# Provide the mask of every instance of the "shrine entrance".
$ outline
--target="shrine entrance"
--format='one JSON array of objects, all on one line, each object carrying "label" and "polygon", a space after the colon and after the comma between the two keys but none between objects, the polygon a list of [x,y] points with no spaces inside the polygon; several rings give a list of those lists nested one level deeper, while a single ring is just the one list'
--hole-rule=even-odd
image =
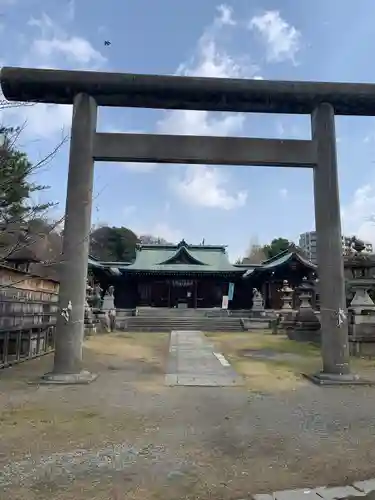
[{"label": "shrine entrance", "polygon": [[174,279],[169,281],[170,293],[170,298],[169,307],[176,308],[196,308],[197,296],[197,284],[195,280],[178,279]]},{"label": "shrine entrance", "polygon": [[[353,380],[349,370],[348,331],[347,321],[338,321],[346,307],[342,247],[334,114],[375,116],[375,85],[340,83],[288,82],[127,74],[16,68],[1,69],[1,83],[4,96],[9,100],[38,103],[73,104],[68,182],[59,302],[61,309],[72,303],[69,320],[58,317],[54,368],[52,377],[78,380],[81,369],[85,294],[92,201],[94,161],[179,163],[190,164],[297,167],[313,169],[318,265],[320,289],[323,370],[314,379],[322,384],[327,381],[346,382]],[[243,137],[217,137],[105,133],[96,132],[97,106],[133,107],[163,109],[201,110],[225,112],[311,114],[312,140],[259,139]]]}]

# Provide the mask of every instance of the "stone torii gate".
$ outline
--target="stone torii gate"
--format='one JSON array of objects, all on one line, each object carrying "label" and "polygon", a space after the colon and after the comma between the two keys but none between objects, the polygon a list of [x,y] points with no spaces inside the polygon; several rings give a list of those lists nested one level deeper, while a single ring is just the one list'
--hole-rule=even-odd
[{"label": "stone torii gate", "polygon": [[[353,383],[356,379],[349,369],[348,326],[344,312],[346,308],[342,248],[334,114],[375,116],[375,85],[365,84],[293,82],[145,75],[16,68],[6,67],[1,70],[1,84],[4,95],[8,100],[38,103],[73,104],[73,111],[59,304],[60,308],[66,308],[71,301],[72,307],[68,321],[61,316],[57,323],[55,356],[53,372],[45,376],[46,382],[57,383],[91,382],[96,376],[82,370],[82,347],[84,327],[84,309],[92,199],[94,161],[111,161],[270,166],[313,168],[314,174],[314,189],[318,263],[320,286],[323,370],[311,378],[317,383]],[[97,106],[130,107],[237,112],[311,114],[312,140],[285,140],[226,137],[179,136],[169,135],[96,133]]]}]

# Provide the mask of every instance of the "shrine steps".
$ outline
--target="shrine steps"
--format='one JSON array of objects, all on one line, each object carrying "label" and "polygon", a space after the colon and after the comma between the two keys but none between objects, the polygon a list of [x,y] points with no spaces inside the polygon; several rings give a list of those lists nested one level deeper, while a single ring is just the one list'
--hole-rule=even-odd
[{"label": "shrine steps", "polygon": [[[129,309],[125,310],[117,309],[117,315],[123,316],[125,315],[129,316],[154,317],[207,317],[211,318],[219,317],[221,318],[226,317],[245,318],[258,317],[259,315],[255,314],[251,309],[224,310],[220,308],[175,308],[153,307],[139,307],[136,309]],[[264,313],[264,317],[271,318],[275,314],[273,310],[266,310]]]},{"label": "shrine steps", "polygon": [[239,317],[201,317],[192,315],[188,316],[162,316],[159,314],[155,316],[144,316],[140,315],[131,317],[116,317],[116,328],[120,330],[133,331],[144,331],[163,332],[175,330],[196,330],[210,332],[222,331],[225,332],[237,332],[244,331]]}]

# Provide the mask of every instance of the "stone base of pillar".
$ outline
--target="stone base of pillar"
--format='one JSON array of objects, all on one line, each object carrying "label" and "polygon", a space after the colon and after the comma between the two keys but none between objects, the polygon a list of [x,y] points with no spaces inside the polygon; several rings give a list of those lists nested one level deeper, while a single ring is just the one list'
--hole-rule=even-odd
[{"label": "stone base of pillar", "polygon": [[62,374],[50,372],[42,376],[38,384],[47,385],[80,385],[89,384],[97,379],[99,375],[86,371],[82,371],[78,373],[66,374]]},{"label": "stone base of pillar", "polygon": [[302,374],[306,379],[310,381],[316,385],[325,386],[348,385],[375,385],[375,380],[370,380],[361,378],[355,374],[329,374],[320,372],[315,374]]}]

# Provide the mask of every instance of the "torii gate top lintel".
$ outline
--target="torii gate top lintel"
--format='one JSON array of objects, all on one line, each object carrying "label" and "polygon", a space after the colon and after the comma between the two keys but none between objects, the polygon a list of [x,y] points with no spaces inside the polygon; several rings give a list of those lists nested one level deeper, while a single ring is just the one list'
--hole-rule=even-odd
[{"label": "torii gate top lintel", "polygon": [[79,93],[84,93],[93,97],[99,106],[156,108],[157,109],[181,109],[238,112],[309,114],[321,103],[330,103],[336,115],[352,115],[375,116],[375,84],[361,83],[341,83],[278,81],[266,80],[190,77],[163,75],[151,75],[86,71],[74,71],[47,69],[35,69],[11,67],[4,67],[1,71],[0,81],[5,98],[12,101],[53,103],[60,104],[73,104],[74,97]]}]

